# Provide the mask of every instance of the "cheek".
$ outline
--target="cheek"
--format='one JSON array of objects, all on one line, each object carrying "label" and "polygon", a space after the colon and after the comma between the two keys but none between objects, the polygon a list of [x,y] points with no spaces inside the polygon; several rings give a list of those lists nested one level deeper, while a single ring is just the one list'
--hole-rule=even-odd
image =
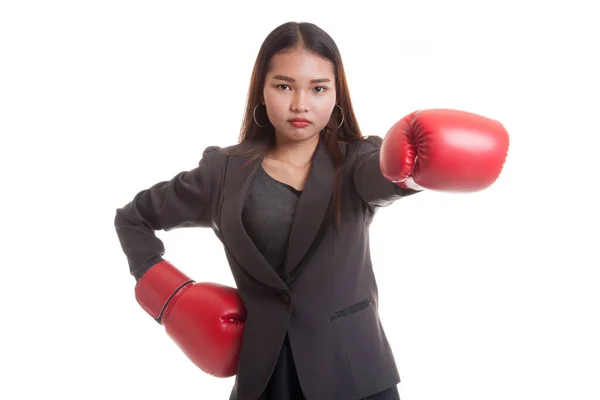
[{"label": "cheek", "polygon": [[264,95],[265,103],[268,115],[270,119],[276,120],[282,118],[286,111],[286,104],[284,100],[281,96],[276,96],[278,95],[270,92],[271,91],[266,90]]},{"label": "cheek", "polygon": [[266,108],[269,119],[274,123],[278,123],[281,119],[286,117],[286,115],[282,106],[281,103],[273,102],[266,102]]},{"label": "cheek", "polygon": [[320,124],[324,126],[327,125],[331,118],[334,111],[335,104],[335,100],[334,100],[322,105],[317,109],[319,110],[317,115],[318,121],[319,119]]}]

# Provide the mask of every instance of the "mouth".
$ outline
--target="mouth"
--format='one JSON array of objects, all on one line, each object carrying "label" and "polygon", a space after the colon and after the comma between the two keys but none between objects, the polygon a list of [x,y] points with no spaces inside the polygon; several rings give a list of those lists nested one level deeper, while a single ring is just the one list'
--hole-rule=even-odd
[{"label": "mouth", "polygon": [[310,123],[310,121],[306,119],[302,118],[295,118],[288,121],[293,125],[297,127],[304,127],[309,125]]}]

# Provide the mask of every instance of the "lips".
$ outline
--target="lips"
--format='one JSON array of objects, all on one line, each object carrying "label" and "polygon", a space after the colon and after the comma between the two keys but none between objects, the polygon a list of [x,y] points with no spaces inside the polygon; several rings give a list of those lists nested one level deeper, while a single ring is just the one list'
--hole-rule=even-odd
[{"label": "lips", "polygon": [[306,119],[302,118],[295,118],[288,121],[294,126],[298,128],[302,128],[308,126],[310,123],[310,121]]}]

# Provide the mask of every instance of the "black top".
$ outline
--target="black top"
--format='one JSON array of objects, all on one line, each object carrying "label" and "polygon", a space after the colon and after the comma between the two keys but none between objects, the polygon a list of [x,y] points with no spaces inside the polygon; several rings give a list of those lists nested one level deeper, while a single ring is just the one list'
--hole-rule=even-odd
[{"label": "black top", "polygon": [[271,177],[261,166],[251,188],[242,216],[244,225],[246,230],[258,249],[272,266],[279,273],[285,259],[287,245],[295,211],[301,192],[290,186]]}]

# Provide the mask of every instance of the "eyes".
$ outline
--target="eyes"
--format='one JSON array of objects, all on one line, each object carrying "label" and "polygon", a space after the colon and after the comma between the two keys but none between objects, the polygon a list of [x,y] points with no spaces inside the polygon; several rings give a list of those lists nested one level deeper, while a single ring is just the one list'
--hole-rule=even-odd
[{"label": "eyes", "polygon": [[[323,93],[328,90],[328,88],[323,86],[318,86],[313,89],[318,93]],[[285,90],[291,89],[289,85],[283,84],[279,84],[275,86],[280,89]]]}]

